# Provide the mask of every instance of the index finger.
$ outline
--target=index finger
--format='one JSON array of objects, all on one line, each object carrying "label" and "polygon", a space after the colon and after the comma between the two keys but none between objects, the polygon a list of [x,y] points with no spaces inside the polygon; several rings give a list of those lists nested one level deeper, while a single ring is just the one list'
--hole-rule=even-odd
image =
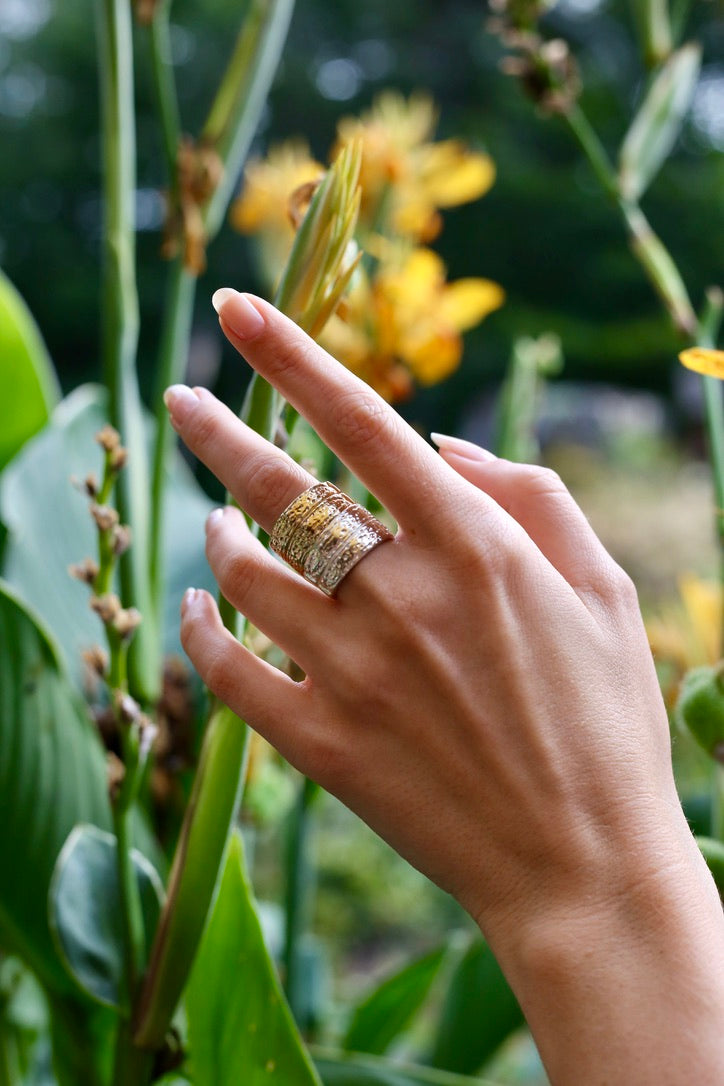
[{"label": "index finger", "polygon": [[320,347],[293,322],[264,300],[225,287],[215,293],[213,299],[225,335],[258,373],[280,391],[293,407],[310,422],[321,438],[361,480],[403,526],[411,527],[435,524],[435,508],[441,494],[453,485],[438,456],[378,394]]}]

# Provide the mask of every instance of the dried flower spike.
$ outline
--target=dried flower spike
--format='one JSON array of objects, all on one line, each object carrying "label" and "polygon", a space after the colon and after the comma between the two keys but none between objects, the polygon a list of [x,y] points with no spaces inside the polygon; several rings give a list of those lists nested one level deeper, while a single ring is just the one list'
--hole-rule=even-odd
[{"label": "dried flower spike", "polygon": [[110,751],[107,756],[107,780],[109,795],[112,803],[116,801],[125,777],[126,770],[124,764],[117,755]]},{"label": "dried flower spike", "polygon": [[110,468],[114,472],[120,472],[127,462],[128,458],[128,449],[122,446],[119,446],[112,450],[109,457]]},{"label": "dried flower spike", "polygon": [[96,561],[89,557],[79,563],[71,564],[68,568],[69,574],[74,578],[84,583],[91,585],[93,584],[99,572],[99,567]]},{"label": "dried flower spike", "polygon": [[111,453],[120,446],[120,436],[117,430],[110,425],[106,425],[99,431],[95,435],[95,440],[106,452]]},{"label": "dried flower spike", "polygon": [[113,618],[113,626],[119,634],[123,640],[130,639],[130,638],[142,621],[142,616],[136,608],[120,609]]},{"label": "dried flower spike", "polygon": [[90,600],[90,607],[101,619],[106,625],[112,623],[121,610],[121,605],[118,596],[112,593],[107,593],[101,596],[92,596]]},{"label": "dried flower spike", "polygon": [[130,546],[132,537],[130,526],[121,524],[114,526],[112,537],[112,548],[114,556],[119,556],[126,552]]},{"label": "dried flower spike", "polygon": [[90,507],[90,512],[100,531],[109,531],[117,526],[119,519],[118,512],[112,507],[93,503]]},{"label": "dried flower spike", "polygon": [[108,653],[97,644],[82,652],[82,659],[90,671],[100,677],[104,677],[107,671],[108,665]]},{"label": "dried flower spike", "polygon": [[114,693],[114,704],[119,719],[124,723],[129,724],[141,720],[142,716],[139,704],[128,694],[117,689]]}]

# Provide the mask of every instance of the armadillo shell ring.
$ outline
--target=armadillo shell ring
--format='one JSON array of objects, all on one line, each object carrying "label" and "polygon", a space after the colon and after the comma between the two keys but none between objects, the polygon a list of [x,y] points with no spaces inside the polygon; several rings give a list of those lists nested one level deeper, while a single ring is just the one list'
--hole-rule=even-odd
[{"label": "armadillo shell ring", "polygon": [[331,483],[323,482],[312,486],[296,497],[278,517],[270,534],[270,548],[298,572],[328,596],[334,596],[341,582],[359,561],[379,544],[394,539],[393,534],[378,519]]}]

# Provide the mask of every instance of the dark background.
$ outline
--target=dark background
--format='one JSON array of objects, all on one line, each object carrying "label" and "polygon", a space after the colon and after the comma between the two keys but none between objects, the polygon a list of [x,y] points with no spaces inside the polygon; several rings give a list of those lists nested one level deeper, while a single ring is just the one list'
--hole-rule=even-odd
[{"label": "dark background", "polygon": [[[485,30],[486,6],[472,0],[364,0],[298,0],[284,59],[254,149],[261,152],[274,139],[303,133],[318,157],[325,159],[340,115],[359,112],[383,87],[428,88],[440,104],[440,136],[458,135],[490,152],[498,166],[497,184],[483,200],[445,214],[445,228],[436,245],[448,263],[451,277],[480,275],[500,281],[509,296],[505,308],[468,335],[463,366],[453,379],[418,396],[405,413],[451,430],[471,396],[500,380],[514,334],[554,330],[562,337],[566,378],[605,381],[668,392],[678,341],[627,245],[619,214],[603,195],[562,121],[539,117],[517,83],[499,72],[500,43]],[[25,296],[43,331],[65,389],[98,374],[98,247],[100,220],[94,6],[89,0],[2,0],[0,14],[0,263]],[[697,307],[707,284],[720,281],[724,241],[724,26],[721,3],[699,0],[690,6],[682,41],[697,36],[704,45],[704,74],[693,109],[674,154],[645,197],[644,208],[676,259]],[[547,17],[547,29],[569,39],[585,74],[582,104],[612,156],[623,138],[641,89],[641,68],[628,3],[566,0]],[[138,29],[139,280],[142,322],[140,365],[144,389],[150,387],[166,270],[158,257],[164,170],[149,81],[145,35]],[[237,0],[176,0],[173,8],[174,42],[184,128],[197,134],[232,43],[242,6]],[[259,291],[250,243],[226,227],[212,247],[198,296],[193,355],[204,379],[216,379],[222,390],[243,381],[237,361],[222,351],[208,297],[222,283]]]}]

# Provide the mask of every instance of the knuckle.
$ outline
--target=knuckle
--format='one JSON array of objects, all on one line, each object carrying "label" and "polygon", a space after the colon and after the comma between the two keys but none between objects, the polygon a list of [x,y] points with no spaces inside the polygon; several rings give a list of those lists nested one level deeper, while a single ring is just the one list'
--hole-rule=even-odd
[{"label": "knuckle", "polygon": [[340,396],[333,405],[332,412],[336,429],[342,438],[358,447],[365,447],[373,444],[382,437],[388,423],[388,409],[382,400],[370,392],[356,390],[352,392],[347,392]]},{"label": "knuckle", "polygon": [[197,409],[193,414],[187,426],[187,436],[195,451],[202,452],[212,445],[218,434],[218,420],[212,411]]},{"label": "knuckle", "polygon": [[226,554],[218,563],[216,574],[221,588],[225,596],[237,607],[243,611],[244,605],[260,582],[264,571],[264,564],[260,557],[249,552],[237,553]]},{"label": "knuckle", "polygon": [[638,608],[638,593],[632,578],[615,562],[611,561],[603,579],[603,594],[619,605],[625,608],[633,607]]},{"label": "knuckle", "polygon": [[273,513],[280,511],[289,503],[290,481],[290,473],[275,459],[265,456],[259,456],[250,460],[246,458],[235,475],[244,477],[244,491],[252,509],[264,508]]},{"label": "knuckle", "polygon": [[538,465],[531,465],[524,470],[524,481],[529,493],[536,496],[545,497],[551,495],[558,495],[566,491],[566,487],[558,473],[553,469]]},{"label": "knuckle", "polygon": [[271,377],[282,376],[293,379],[298,376],[308,375],[311,366],[314,360],[314,353],[319,349],[313,341],[295,339],[290,343],[283,337],[276,344],[268,359],[267,366],[268,373]]}]

